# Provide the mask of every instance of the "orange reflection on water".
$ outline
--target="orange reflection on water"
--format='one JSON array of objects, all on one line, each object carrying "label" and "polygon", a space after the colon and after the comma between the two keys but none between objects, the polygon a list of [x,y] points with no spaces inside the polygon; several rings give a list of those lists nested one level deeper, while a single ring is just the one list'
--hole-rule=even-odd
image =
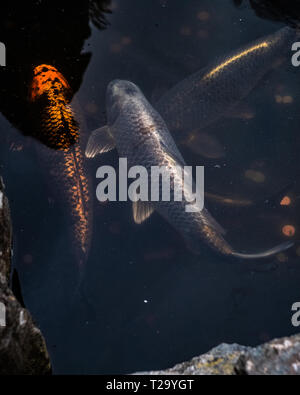
[{"label": "orange reflection on water", "polygon": [[292,225],[285,225],[284,227],[283,225],[282,232],[283,234],[288,237],[293,237],[295,235],[296,231],[294,226]]},{"label": "orange reflection on water", "polygon": [[281,206],[290,206],[291,204],[291,198],[288,196],[284,196],[280,203]]}]

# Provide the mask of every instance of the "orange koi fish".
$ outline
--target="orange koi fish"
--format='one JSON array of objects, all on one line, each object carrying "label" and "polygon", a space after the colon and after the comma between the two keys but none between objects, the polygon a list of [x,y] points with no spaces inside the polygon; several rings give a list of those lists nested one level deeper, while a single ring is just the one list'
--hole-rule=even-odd
[{"label": "orange koi fish", "polygon": [[90,184],[86,173],[83,153],[80,145],[81,139],[79,124],[75,118],[75,112],[72,108],[70,102],[72,95],[72,91],[66,79],[54,66],[43,64],[35,67],[29,91],[29,100],[32,106],[32,111],[35,118],[37,138],[45,144],[37,144],[38,155],[43,167],[47,172],[47,177],[50,181],[52,188],[51,192],[59,192],[60,202],[64,209],[69,220],[69,232],[72,243],[72,253],[76,255],[76,259],[80,268],[83,266],[88,256],[90,245],[92,226],[92,204],[90,194]]}]

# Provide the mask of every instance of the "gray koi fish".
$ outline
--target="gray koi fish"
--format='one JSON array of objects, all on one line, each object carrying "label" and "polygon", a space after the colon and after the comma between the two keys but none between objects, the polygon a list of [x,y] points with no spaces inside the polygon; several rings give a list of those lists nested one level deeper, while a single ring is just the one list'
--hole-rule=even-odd
[{"label": "gray koi fish", "polygon": [[[120,156],[128,159],[128,166],[144,166],[148,171],[154,166],[163,167],[170,174],[172,194],[177,186],[177,182],[182,184],[182,173],[180,169],[184,169],[185,163],[163,119],[150,104],[136,85],[128,81],[115,80],[110,83],[107,89],[106,98],[108,125],[94,131],[89,139],[86,150],[86,156],[90,158],[102,153],[107,152],[116,147]],[[224,232],[221,227],[205,208],[194,212],[188,212],[184,209],[190,200],[185,197],[180,201],[141,201],[133,202],[133,215],[136,223],[141,223],[149,217],[153,211],[156,211],[163,217],[182,235],[190,249],[196,253],[201,253],[201,240],[203,240],[212,248],[223,255],[244,258],[262,258],[271,256],[292,246],[293,242],[287,242],[261,253],[253,254],[245,254],[236,252],[224,239]]]},{"label": "gray koi fish", "polygon": [[204,128],[216,121],[229,112],[243,99],[244,99],[270,69],[277,59],[288,54],[292,47],[293,42],[297,36],[297,30],[288,27],[284,27],[276,32],[255,41],[224,56],[180,82],[163,95],[155,105],[156,109],[165,121],[169,129],[172,133],[176,131],[190,131],[194,129]]}]

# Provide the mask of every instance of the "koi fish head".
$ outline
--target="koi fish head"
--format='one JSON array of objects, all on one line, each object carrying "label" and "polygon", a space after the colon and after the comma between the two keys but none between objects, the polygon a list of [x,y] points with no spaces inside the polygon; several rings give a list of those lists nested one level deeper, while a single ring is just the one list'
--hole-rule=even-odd
[{"label": "koi fish head", "polygon": [[70,102],[72,95],[72,90],[65,77],[52,65],[42,64],[34,68],[33,73],[33,78],[29,88],[29,100],[32,104],[31,109],[33,115],[37,138],[49,147],[59,150],[67,150],[79,140],[79,126],[76,120]]},{"label": "koi fish head", "polygon": [[55,91],[58,93],[66,92],[70,92],[71,90],[70,86],[64,76],[53,66],[45,64],[41,64],[35,68],[33,74],[34,74],[32,82],[30,88],[29,97],[31,101],[34,101],[41,97],[43,94]]}]

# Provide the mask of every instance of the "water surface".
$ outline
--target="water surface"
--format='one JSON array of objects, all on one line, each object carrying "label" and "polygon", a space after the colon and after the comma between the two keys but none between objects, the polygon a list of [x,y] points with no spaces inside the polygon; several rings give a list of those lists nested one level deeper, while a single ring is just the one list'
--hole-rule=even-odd
[{"label": "water surface", "polygon": [[[203,255],[195,256],[187,251],[181,238],[157,213],[140,227],[133,222],[130,203],[94,203],[94,227],[91,251],[86,267],[85,280],[90,308],[69,299],[73,291],[73,282],[69,280],[69,271],[73,263],[69,255],[62,209],[46,188],[48,179],[39,165],[29,137],[25,138],[1,115],[0,124],[1,133],[6,136],[1,147],[1,172],[5,181],[12,211],[14,231],[14,265],[19,272],[25,303],[42,330],[52,358],[54,373],[124,373],[165,368],[202,353],[222,342],[255,345],[276,337],[289,335],[298,332],[291,325],[291,305],[299,299],[300,265],[296,247],[267,261],[228,261],[203,246]],[[282,233],[283,226],[292,224],[299,233],[299,170],[298,162],[299,140],[299,70],[287,63],[273,69],[243,102],[244,111],[231,114],[201,133],[216,140],[216,153],[210,140],[210,154],[206,158],[202,148],[182,143],[179,147],[188,165],[205,165],[206,190],[217,195],[249,199],[261,203],[249,208],[229,207],[207,200],[207,207],[227,232],[227,238],[237,250],[255,251],[270,247],[287,239]],[[113,1],[111,15],[106,16],[110,23],[106,30],[100,30],[91,24],[91,36],[85,40],[83,51],[92,54],[76,96],[87,124],[86,133],[105,124],[105,91],[108,83],[115,78],[131,80],[139,86],[151,102],[155,102],[167,89],[219,56],[280,28],[283,24],[258,18],[245,1],[239,9],[230,1],[207,0],[183,2],[178,0]],[[117,166],[118,158],[116,151],[90,161],[89,171],[93,181],[92,195],[96,189],[96,169],[103,164]],[[289,191],[293,204],[287,207],[263,204],[264,200],[294,182]],[[21,140],[23,150],[11,150],[12,142]]]}]

